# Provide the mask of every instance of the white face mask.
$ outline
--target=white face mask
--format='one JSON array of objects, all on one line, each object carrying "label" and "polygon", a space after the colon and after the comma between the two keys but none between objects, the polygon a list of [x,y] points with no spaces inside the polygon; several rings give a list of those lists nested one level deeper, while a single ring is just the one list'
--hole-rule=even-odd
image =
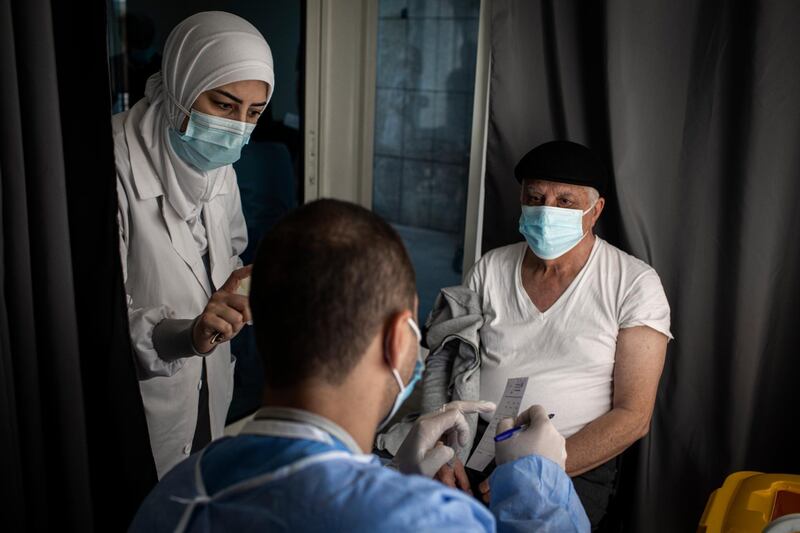
[{"label": "white face mask", "polygon": [[173,129],[169,131],[171,146],[182,159],[199,170],[206,172],[234,163],[240,159],[242,148],[249,142],[250,136],[255,128],[255,124],[233,120],[206,114],[193,109],[190,114],[186,132],[181,133]]},{"label": "white face mask", "polygon": [[596,201],[586,210],[561,208],[546,206],[522,206],[522,211],[519,223],[519,231],[525,238],[533,253],[538,257],[545,260],[553,260],[563,255],[578,245],[589,232],[583,232],[582,222],[583,216],[591,211],[598,201]]}]

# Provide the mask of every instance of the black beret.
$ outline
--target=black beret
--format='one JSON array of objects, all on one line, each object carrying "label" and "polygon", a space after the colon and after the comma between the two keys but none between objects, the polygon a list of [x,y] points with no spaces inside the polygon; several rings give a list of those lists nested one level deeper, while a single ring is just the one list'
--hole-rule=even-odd
[{"label": "black beret", "polygon": [[580,144],[568,141],[551,141],[540,145],[528,152],[517,164],[514,171],[515,176],[518,182],[522,183],[523,179],[537,179],[592,187],[598,190],[601,196],[605,195],[608,178],[605,168],[599,158],[588,148]]}]

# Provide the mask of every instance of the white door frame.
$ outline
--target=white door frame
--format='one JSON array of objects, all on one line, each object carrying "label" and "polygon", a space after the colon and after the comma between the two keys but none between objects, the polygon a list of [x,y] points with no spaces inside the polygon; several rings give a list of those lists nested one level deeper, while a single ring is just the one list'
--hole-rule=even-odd
[{"label": "white door frame", "polygon": [[318,184],[319,168],[318,156],[319,150],[320,98],[320,54],[321,32],[321,0],[307,0],[306,7],[305,80],[304,111],[304,152],[303,156],[304,166],[304,201],[309,202],[319,197],[319,188]]},{"label": "white door frame", "polygon": [[482,255],[482,246],[487,140],[488,117],[491,70],[491,0],[481,0],[477,49],[477,55],[473,107],[469,174],[464,233],[463,276],[466,276],[472,266]]},{"label": "white door frame", "polygon": [[[374,119],[376,80],[378,14],[378,0],[307,0],[305,88],[305,202],[328,196],[354,202],[368,208],[372,208]],[[463,270],[465,275],[482,254],[482,230],[491,53],[490,29],[491,0],[481,0],[473,109],[469,175],[465,218]]]},{"label": "white door frame", "polygon": [[372,202],[372,169],[377,43],[378,0],[307,0],[306,36],[305,153],[305,201],[326,197],[343,199],[371,208]]}]

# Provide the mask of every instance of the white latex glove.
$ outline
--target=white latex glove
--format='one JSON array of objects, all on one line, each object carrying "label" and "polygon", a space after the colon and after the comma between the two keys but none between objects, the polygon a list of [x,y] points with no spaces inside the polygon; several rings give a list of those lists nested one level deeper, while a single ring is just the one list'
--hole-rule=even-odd
[{"label": "white latex glove", "polygon": [[436,446],[438,441],[443,440],[463,447],[468,445],[470,437],[469,426],[463,414],[468,413],[492,413],[497,408],[493,402],[479,402],[457,401],[445,405],[438,411],[426,414],[417,419],[413,427],[399,449],[392,462],[399,471],[406,474],[420,474],[430,478],[446,463],[454,457],[455,451],[451,446],[443,445]]},{"label": "white latex glove", "polygon": [[519,415],[516,419],[506,418],[498,422],[496,434],[499,434],[516,426],[527,425],[528,427],[503,441],[495,443],[496,463],[500,465],[530,455],[538,455],[546,458],[556,463],[564,470],[567,456],[564,437],[557,431],[551,422],[545,409],[540,405],[534,405]]},{"label": "white latex glove", "polygon": [[[475,413],[481,413],[492,414],[496,409],[496,404],[488,401],[452,401],[440,407],[439,412],[443,412],[447,410],[459,410],[462,414]],[[446,445],[454,449],[456,453],[463,447],[472,445],[473,436],[468,432],[459,432],[455,426],[445,433],[440,440]]]}]

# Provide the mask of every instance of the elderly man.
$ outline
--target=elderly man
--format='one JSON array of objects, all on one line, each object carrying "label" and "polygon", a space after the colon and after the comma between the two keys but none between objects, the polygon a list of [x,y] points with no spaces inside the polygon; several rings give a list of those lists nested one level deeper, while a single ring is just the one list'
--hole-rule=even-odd
[{"label": "elderly man", "polygon": [[[602,521],[616,482],[616,456],[647,433],[670,334],[670,311],[659,277],[651,267],[595,236],[592,231],[604,208],[605,173],[601,164],[588,148],[572,142],[554,141],[538,146],[523,157],[514,171],[520,186],[521,215],[519,229],[526,241],[496,249],[485,255],[468,274],[465,283],[476,294],[482,317],[479,327],[480,398],[497,402],[509,377],[530,377],[521,407],[539,403],[554,415],[553,424],[565,436],[568,455],[566,466],[594,528]],[[470,485],[459,461],[454,472],[445,466],[438,474],[439,479],[467,490]],[[479,485],[485,501],[490,498],[487,482]],[[426,375],[425,387],[442,385]],[[474,485],[474,471],[469,474]]]}]

